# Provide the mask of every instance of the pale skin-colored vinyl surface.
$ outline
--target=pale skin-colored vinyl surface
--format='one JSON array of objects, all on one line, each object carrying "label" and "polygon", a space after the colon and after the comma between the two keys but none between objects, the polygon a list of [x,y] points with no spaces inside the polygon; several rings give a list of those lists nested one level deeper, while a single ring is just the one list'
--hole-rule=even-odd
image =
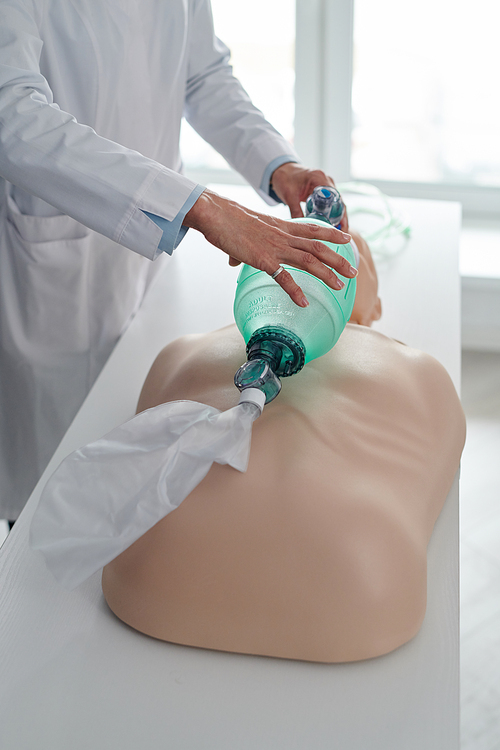
[{"label": "pale skin-colored vinyl surface", "polygon": [[[202,483],[172,512],[103,570],[103,592],[114,614],[137,630],[166,641],[220,650],[324,662],[359,660],[385,654],[411,639],[419,631],[426,609],[426,549],[432,530],[454,478],[465,439],[465,423],[458,397],[445,369],[433,358],[360,325],[348,325],[332,352],[308,364],[300,373],[283,381],[283,391],[254,424],[250,462],[246,475],[225,466],[214,465]],[[210,334],[181,338],[161,351],[148,376],[138,405],[141,410],[169,400],[190,399],[225,409],[237,404],[238,394],[231,382],[235,371],[245,359],[244,343],[235,327],[230,327]]]}]

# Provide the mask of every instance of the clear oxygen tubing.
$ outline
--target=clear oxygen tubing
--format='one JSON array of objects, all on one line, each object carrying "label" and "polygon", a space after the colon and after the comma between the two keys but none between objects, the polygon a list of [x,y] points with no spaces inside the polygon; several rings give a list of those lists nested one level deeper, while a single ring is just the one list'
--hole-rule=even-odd
[{"label": "clear oxygen tubing", "polygon": [[388,196],[375,186],[369,183],[360,181],[352,181],[336,185],[346,205],[350,223],[368,243],[375,261],[382,262],[399,253],[404,245],[390,241],[398,237],[409,238],[411,231],[411,226],[409,218],[404,212],[395,209]]}]

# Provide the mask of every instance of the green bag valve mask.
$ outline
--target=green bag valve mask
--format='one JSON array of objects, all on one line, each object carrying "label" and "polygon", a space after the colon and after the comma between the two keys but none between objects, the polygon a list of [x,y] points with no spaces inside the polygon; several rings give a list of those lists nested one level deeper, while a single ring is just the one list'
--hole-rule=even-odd
[{"label": "green bag valve mask", "polygon": [[[299,308],[278,284],[266,273],[244,264],[239,274],[234,304],[234,315],[236,323],[246,343],[247,361],[236,373],[234,380],[236,387],[242,392],[247,388],[256,388],[262,390],[268,403],[278,395],[281,389],[280,377],[288,377],[300,371],[307,362],[323,355],[335,345],[351,315],[356,293],[356,278],[348,279],[344,288],[338,291],[332,289],[316,277],[300,269],[284,265],[304,292],[309,302],[308,308]],[[317,187],[306,203],[306,217],[291,220],[300,223],[313,223],[321,226],[325,223],[339,225],[345,210],[340,194],[332,187]],[[355,253],[351,244],[339,244],[324,242],[327,246],[347,259],[351,265],[357,266]]]}]

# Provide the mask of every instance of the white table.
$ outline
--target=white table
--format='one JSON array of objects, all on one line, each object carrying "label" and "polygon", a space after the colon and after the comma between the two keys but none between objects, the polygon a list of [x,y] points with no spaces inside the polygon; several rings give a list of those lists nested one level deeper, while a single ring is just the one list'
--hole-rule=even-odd
[{"label": "white table", "polygon": [[[98,574],[71,593],[59,588],[27,542],[29,523],[44,483],[62,458],[77,447],[95,439],[133,414],[141,385],[156,354],[166,343],[184,333],[208,331],[231,322],[236,269],[229,268],[223,255],[191,231],[157,282],[90,393],[0,553],[0,748],[9,750],[231,750],[458,750],[458,485],[457,481],[438,520],[429,548],[428,611],[421,631],[411,642],[387,656],[354,664],[324,665],[220,653],[163,643],[137,633],[116,619],[105,606]],[[459,387],[459,294],[458,253],[460,206],[451,203],[399,200],[395,203],[412,215],[413,236],[406,249],[383,269],[380,278],[384,315],[377,329],[435,355],[446,367]],[[232,192],[242,200],[259,201],[245,188]]]}]

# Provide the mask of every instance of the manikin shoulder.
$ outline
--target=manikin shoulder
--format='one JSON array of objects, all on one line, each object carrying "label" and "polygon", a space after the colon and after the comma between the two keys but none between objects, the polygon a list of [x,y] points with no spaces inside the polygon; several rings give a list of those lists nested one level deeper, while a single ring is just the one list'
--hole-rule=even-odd
[{"label": "manikin shoulder", "polygon": [[168,344],[157,356],[147,376],[139,400],[137,411],[141,411],[164,402],[180,399],[191,399],[212,405],[218,408],[229,408],[238,402],[238,393],[233,384],[234,375],[239,366],[246,360],[245,344],[235,325],[209,333],[185,335]]}]

